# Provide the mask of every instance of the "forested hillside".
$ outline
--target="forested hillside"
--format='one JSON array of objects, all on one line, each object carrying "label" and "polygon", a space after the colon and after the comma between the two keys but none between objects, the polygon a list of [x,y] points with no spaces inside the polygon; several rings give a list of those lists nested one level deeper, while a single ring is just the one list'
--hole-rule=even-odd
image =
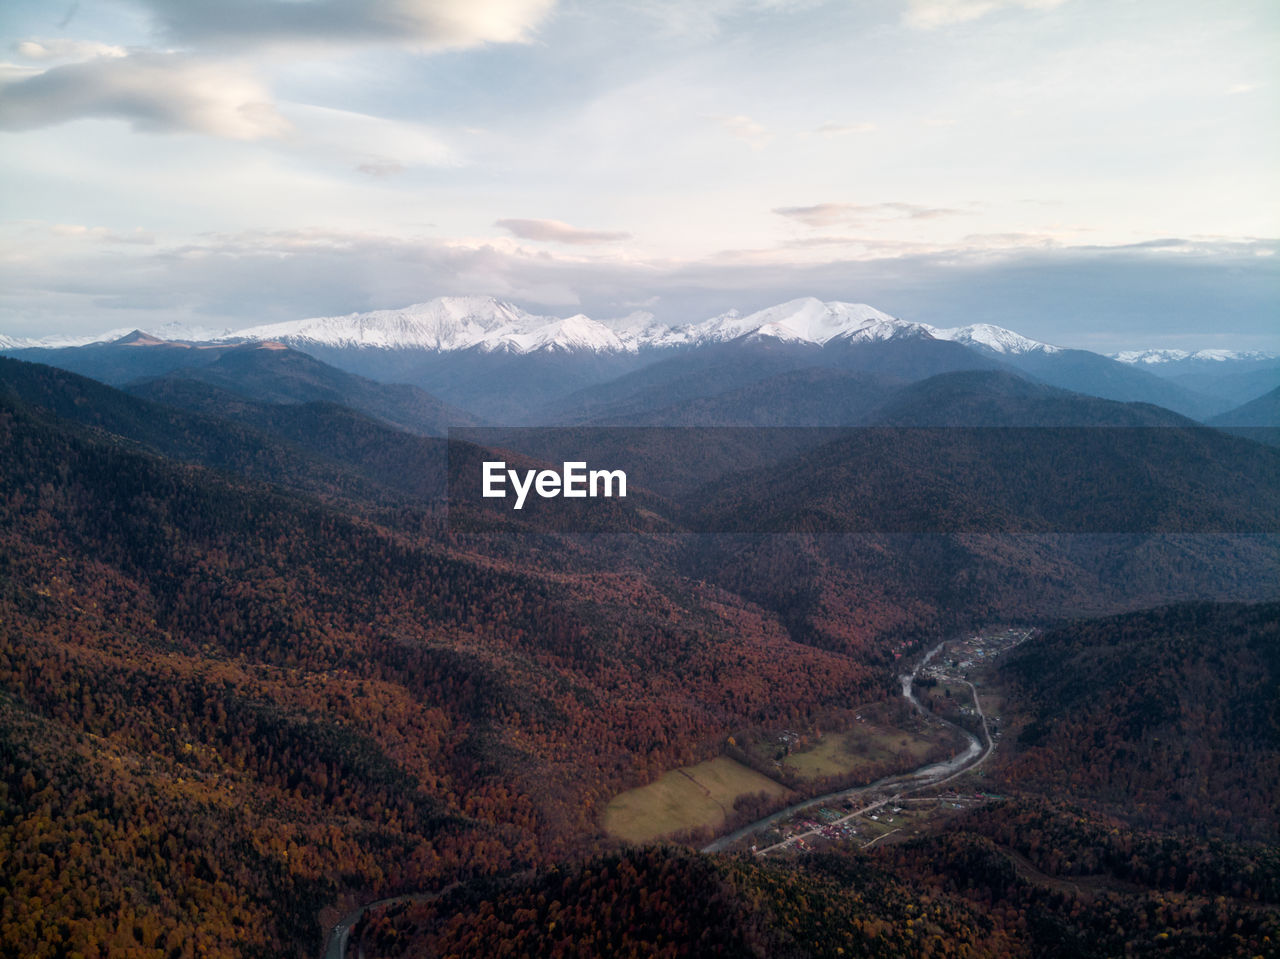
[{"label": "forested hillside", "polygon": [[1098,800],[1133,821],[1188,830],[1195,834],[1276,842],[1280,832],[1280,605],[1245,606],[1192,604],[1073,624],[1056,629],[1016,653],[1002,670],[1020,727],[1002,773],[1009,783]]},{"label": "forested hillside", "polygon": [[[427,476],[439,467],[439,447],[337,406],[243,401],[193,412],[138,399],[48,368],[3,363],[0,423],[0,847],[5,857],[0,935],[4,955],[308,956],[344,906],[404,891],[456,890],[409,930],[390,922],[376,941],[487,947],[490,925],[465,918],[488,899],[517,931],[558,882],[590,905],[598,855],[627,873],[637,923],[689,951],[718,943],[729,952],[876,948],[885,956],[984,948],[1001,955],[1039,947],[1017,920],[1040,893],[1007,889],[998,905],[964,885],[935,897],[931,884],[959,883],[964,870],[930,872],[914,860],[769,866],[647,851],[619,853],[600,825],[609,798],[676,768],[720,755],[732,735],[759,729],[811,731],[852,706],[898,695],[897,666],[928,637],[999,615],[1018,619],[1091,601],[1104,613],[1171,592],[1251,595],[1269,588],[1256,560],[1275,548],[1265,536],[989,537],[959,535],[705,536],[679,532],[680,508],[658,497],[639,501],[670,510],[662,535],[557,535],[497,523],[485,532],[463,533],[447,525]],[[1124,697],[1099,694],[1087,710],[1013,672],[1042,716],[1007,767],[1032,789],[1068,790],[1115,803],[1097,784],[1123,771],[1152,810],[1170,783],[1125,757],[1160,759],[1178,773],[1170,809],[1181,815],[1244,813],[1226,836],[1266,835],[1265,801],[1275,767],[1262,702],[1275,609],[1208,612],[1191,624],[1222,640],[1179,653],[1141,650],[1172,612],[1100,627],[1098,644],[1132,644],[1148,675],[1186,685],[1221,709],[1136,727],[1102,710]],[[1071,663],[1083,627],[1045,645],[1046,674],[1077,675],[1105,694],[1115,669]],[[1245,496],[1246,472],[1231,500],[1196,507],[1252,524],[1270,495]],[[1237,920],[1247,943],[1269,918],[1231,910],[1186,921],[1199,937]],[[1120,744],[1105,769],[1072,759],[1055,708],[1066,736]],[[1193,718],[1206,738],[1135,753],[1138,743],[1190,729]],[[1219,790],[1191,793],[1186,779],[1204,751]],[[650,934],[617,927],[593,942],[625,950]],[[701,912],[695,888],[726,904],[723,921]],[[1094,587],[1118,568],[1141,574],[1122,586]],[[1217,695],[1206,677],[1237,677]],[[1138,905],[1114,905],[1126,928]],[[593,921],[585,905],[564,928]]]}]

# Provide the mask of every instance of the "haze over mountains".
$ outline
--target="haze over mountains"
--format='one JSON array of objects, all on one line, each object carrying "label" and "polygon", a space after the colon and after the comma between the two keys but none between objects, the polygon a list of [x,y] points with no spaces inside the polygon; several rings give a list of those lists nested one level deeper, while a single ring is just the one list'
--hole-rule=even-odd
[{"label": "haze over mountains", "polygon": [[[520,424],[583,422],[714,422],[705,400],[747,390],[758,414],[744,421],[757,424],[820,425],[833,421],[829,406],[806,412],[796,405],[797,374],[810,380],[867,373],[887,384],[915,381],[943,373],[978,370],[1004,371],[1066,390],[1120,401],[1151,403],[1200,420],[1226,413],[1280,385],[1280,357],[1262,353],[1150,351],[1109,356],[1046,344],[989,324],[941,328],[899,319],[868,305],[800,298],[743,316],[734,311],[684,325],[666,325],[643,312],[605,323],[580,314],[564,318],[532,314],[491,297],[443,297],[400,309],[297,320],[218,334],[167,326],[154,335],[138,331],[88,343],[59,338],[38,342],[0,339],[0,351],[20,358],[53,364],[117,385],[177,373],[226,387],[234,377],[236,347],[252,343],[280,343],[342,370],[384,383],[411,384],[433,395],[441,405],[490,422]],[[851,411],[838,419],[841,425],[860,421]],[[313,391],[305,399],[336,399]],[[684,409],[690,403],[704,405],[701,413]],[[744,423],[741,411],[725,422]],[[784,414],[769,411],[774,399]],[[856,388],[867,390],[865,375]]]}]

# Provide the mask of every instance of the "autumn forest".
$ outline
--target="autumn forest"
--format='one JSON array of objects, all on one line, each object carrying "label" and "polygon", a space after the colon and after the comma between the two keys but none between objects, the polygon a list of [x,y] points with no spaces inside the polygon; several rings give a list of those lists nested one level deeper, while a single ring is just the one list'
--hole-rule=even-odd
[{"label": "autumn forest", "polygon": [[[668,448],[667,485],[617,503],[608,530],[557,530],[494,513],[464,524],[446,509],[446,462],[482,454],[403,415],[326,401],[287,402],[233,383],[168,382],[125,391],[48,366],[0,358],[0,955],[15,957],[260,957],[321,955],[341,917],[368,903],[351,933],[363,956],[520,956],[1246,957],[1280,955],[1280,611],[1277,579],[1280,449],[1185,423],[1152,425],[1152,407],[1079,398],[1078,434],[998,429],[1022,388],[1003,375],[964,380],[966,429],[747,442],[739,435]],[[989,761],[950,788],[985,797],[872,845],[844,841],[783,855],[699,852],[712,838],[808,797],[906,772],[959,751],[961,733],[939,734],[942,718],[983,737],[960,682],[918,686],[924,720],[903,703],[901,675],[939,641],[999,625],[1034,637],[966,675],[1000,724]],[[602,825],[614,797],[719,757],[778,786],[775,794],[744,793],[713,827],[626,843]],[[846,756],[830,744],[868,718],[893,741]],[[896,393],[895,429],[959,383],[939,376],[919,398]],[[825,742],[834,766],[809,769],[788,754]],[[613,440],[617,457],[661,456],[662,443]],[[508,456],[550,462],[548,450],[510,448]]]}]

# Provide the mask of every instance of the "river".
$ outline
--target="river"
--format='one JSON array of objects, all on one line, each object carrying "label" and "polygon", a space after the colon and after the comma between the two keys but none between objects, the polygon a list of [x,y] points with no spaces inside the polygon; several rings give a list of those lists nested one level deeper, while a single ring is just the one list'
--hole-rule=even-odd
[{"label": "river", "polygon": [[[966,739],[966,750],[949,760],[928,764],[910,772],[892,775],[863,786],[846,789],[803,800],[741,828],[703,847],[701,851],[708,853],[721,852],[750,835],[807,809],[832,802],[858,798],[880,792],[886,793],[862,811],[870,810],[893,800],[906,793],[941,784],[959,775],[984,760],[994,746],[988,732],[986,746],[973,734],[955,724],[939,719]],[[931,716],[915,696],[913,687],[918,674],[951,640],[944,640],[931,649],[910,672],[900,676],[903,697],[919,712]],[[984,733],[987,726],[983,717]]]}]

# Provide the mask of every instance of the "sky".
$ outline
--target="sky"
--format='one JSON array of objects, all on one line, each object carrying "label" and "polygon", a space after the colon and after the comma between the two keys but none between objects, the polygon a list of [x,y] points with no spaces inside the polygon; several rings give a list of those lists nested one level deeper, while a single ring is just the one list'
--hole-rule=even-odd
[{"label": "sky", "polygon": [[1047,342],[1105,352],[1146,347],[1280,349],[1280,6],[1272,0],[489,0],[6,0],[0,11],[0,335],[33,336],[179,324],[220,332],[265,322],[403,306],[445,294],[489,294],[537,312],[611,319],[643,310],[673,324],[807,296],[867,303],[899,317],[943,327],[990,321]]}]

